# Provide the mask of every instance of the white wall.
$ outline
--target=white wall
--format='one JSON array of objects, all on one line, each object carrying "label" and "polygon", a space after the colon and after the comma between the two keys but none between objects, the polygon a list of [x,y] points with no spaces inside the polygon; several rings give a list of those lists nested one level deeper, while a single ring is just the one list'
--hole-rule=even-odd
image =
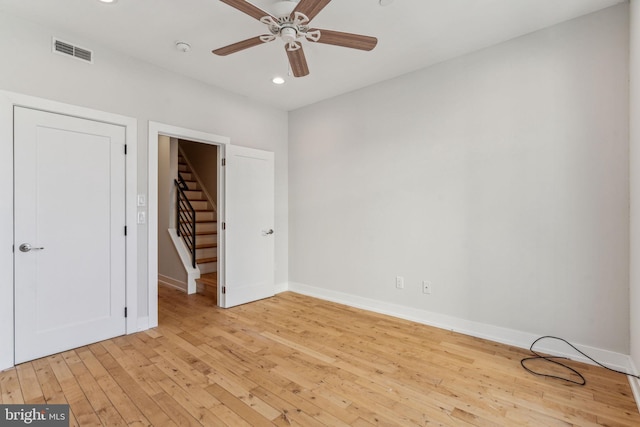
[{"label": "white wall", "polygon": [[[251,102],[244,98],[171,73],[143,62],[106,49],[79,35],[56,31],[13,17],[0,14],[0,49],[4,56],[0,70],[0,89],[26,94],[133,117],[138,120],[138,192],[145,194],[147,190],[147,124],[148,120],[229,137],[232,143],[275,152],[276,166],[276,226],[279,232],[276,238],[276,283],[286,283],[288,267],[287,206],[287,113]],[[139,314],[143,317],[147,315],[147,227],[143,225],[138,229]],[[51,36],[56,36],[95,51],[95,64],[91,65],[60,55],[51,53]],[[8,200],[12,197],[6,186],[2,186],[1,200]],[[11,158],[1,158],[0,169],[10,168]],[[10,244],[9,237],[2,234],[2,245]],[[1,280],[12,280],[9,274],[2,272]],[[13,220],[3,214],[0,221],[7,222]],[[2,145],[12,141],[1,141]]]},{"label": "white wall", "polygon": [[[640,369],[640,227],[640,0],[632,0],[630,4],[631,31],[630,64],[631,87],[630,92],[630,154],[631,176],[631,279],[630,283],[631,289],[630,305],[631,317],[631,356],[636,368]],[[640,381],[636,381],[636,398],[640,408]]]},{"label": "white wall", "polygon": [[[456,319],[539,335],[551,333],[588,346],[628,355],[629,342],[628,6],[624,4],[352,93],[289,113],[290,289],[310,289],[318,295],[348,295],[401,307],[408,312],[420,310]],[[421,291],[421,280],[432,280],[434,293],[425,296]],[[405,290],[395,288],[395,275],[405,276]]]}]

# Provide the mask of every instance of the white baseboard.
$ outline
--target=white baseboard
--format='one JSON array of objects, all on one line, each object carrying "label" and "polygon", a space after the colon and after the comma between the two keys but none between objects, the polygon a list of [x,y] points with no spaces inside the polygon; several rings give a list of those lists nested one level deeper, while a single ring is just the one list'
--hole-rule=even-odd
[{"label": "white baseboard", "polygon": [[283,283],[276,284],[275,287],[275,294],[277,294],[288,291],[289,290],[288,283],[289,282],[281,282]]},{"label": "white baseboard", "polygon": [[[640,379],[632,377],[628,377],[631,388],[640,413]],[[635,375],[639,375],[640,373],[634,363],[633,359],[629,358],[630,360],[631,370],[629,371]]]},{"label": "white baseboard", "polygon": [[[419,323],[521,348],[529,349],[533,341],[541,336],[534,334],[477,322],[437,313],[376,300],[294,282],[289,282],[288,287],[290,291],[338,303],[412,321]],[[593,347],[572,343],[579,349],[608,367],[626,372],[633,372],[631,358],[627,355]],[[577,354],[571,349],[559,342],[548,340],[536,345],[535,349],[541,352],[566,357],[570,359],[593,364],[589,359]],[[640,402],[638,395],[636,393],[636,402]]]},{"label": "white baseboard", "polygon": [[187,285],[188,284],[183,281],[167,276],[159,274],[158,275],[158,282],[162,284],[182,291],[185,292],[187,291]]}]

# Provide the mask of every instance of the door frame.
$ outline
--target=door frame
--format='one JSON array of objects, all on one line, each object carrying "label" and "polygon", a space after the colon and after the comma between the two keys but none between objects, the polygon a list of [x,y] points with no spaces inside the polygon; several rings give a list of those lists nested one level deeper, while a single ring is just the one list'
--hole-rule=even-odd
[{"label": "door frame", "polygon": [[14,316],[14,255],[13,251],[14,229],[14,164],[13,141],[14,130],[13,109],[17,106],[80,118],[112,124],[124,127],[127,147],[125,170],[125,218],[128,225],[126,244],[126,300],[128,311],[126,323],[126,334],[138,332],[138,304],[137,267],[138,263],[137,242],[137,209],[136,205],[137,189],[137,119],[106,112],[12,92],[0,90],[0,198],[2,202],[0,206],[0,342],[8,344],[0,347],[0,371],[14,366],[14,333],[15,329]]},{"label": "door frame", "polygon": [[[147,196],[148,206],[148,243],[147,273],[148,281],[148,328],[158,327],[158,258],[157,254],[158,240],[158,202],[157,198],[158,188],[158,139],[160,135],[212,145],[219,146],[219,160],[225,156],[225,148],[230,142],[230,138],[223,136],[175,126],[157,122],[149,121],[148,134],[148,192]],[[224,236],[221,230],[221,218],[224,219],[224,169],[218,165],[218,193],[217,198],[218,226],[218,284],[224,284]],[[221,291],[222,286],[218,286],[218,305],[224,306],[224,296]]]}]

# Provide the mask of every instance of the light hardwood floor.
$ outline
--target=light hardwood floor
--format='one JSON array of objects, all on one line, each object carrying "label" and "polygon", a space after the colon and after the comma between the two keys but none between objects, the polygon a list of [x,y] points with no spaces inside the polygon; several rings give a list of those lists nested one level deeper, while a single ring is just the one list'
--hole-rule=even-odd
[{"label": "light hardwood floor", "polygon": [[102,342],[30,362],[0,373],[1,403],[70,403],[73,425],[117,425],[292,426],[518,426],[640,426],[640,417],[626,377],[596,367],[573,363],[587,378],[587,386],[577,387],[531,375],[519,366],[527,351],[287,292],[269,299],[226,310],[216,308],[209,297],[198,295],[187,296],[176,290],[159,287],[160,326],[155,329]]}]

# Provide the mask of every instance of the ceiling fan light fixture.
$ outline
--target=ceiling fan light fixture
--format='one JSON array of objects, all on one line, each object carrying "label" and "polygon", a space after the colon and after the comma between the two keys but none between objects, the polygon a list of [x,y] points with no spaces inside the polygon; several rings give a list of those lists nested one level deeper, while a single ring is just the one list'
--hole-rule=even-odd
[{"label": "ceiling fan light fixture", "polygon": [[280,32],[280,36],[285,42],[286,43],[290,43],[294,42],[297,38],[298,34],[298,32],[295,28],[291,27],[283,27]]}]

